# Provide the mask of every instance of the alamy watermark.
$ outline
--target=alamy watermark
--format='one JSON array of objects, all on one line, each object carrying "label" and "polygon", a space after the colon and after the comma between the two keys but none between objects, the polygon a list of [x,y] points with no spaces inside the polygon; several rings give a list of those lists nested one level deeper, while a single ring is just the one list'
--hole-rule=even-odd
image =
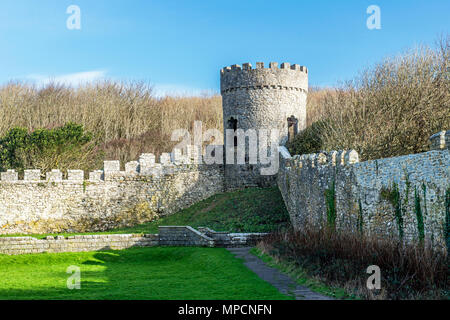
[{"label": "alamy watermark", "polygon": [[371,274],[367,280],[366,285],[369,290],[372,290],[377,289],[377,290],[381,289],[381,274],[380,267],[376,265],[371,265],[367,268],[366,273]]},{"label": "alamy watermark", "polygon": [[77,289],[81,289],[81,271],[79,267],[71,265],[67,268],[66,273],[71,274],[68,278],[66,283],[69,290]]},{"label": "alamy watermark", "polygon": [[178,129],[172,132],[171,141],[180,141],[173,149],[178,149],[185,150],[188,145],[194,145],[198,150],[202,150],[202,147],[205,142],[210,143],[205,146],[204,155],[199,153],[198,163],[213,164],[231,164],[242,165],[246,164],[263,165],[260,169],[261,175],[275,175],[278,171],[279,165],[278,146],[280,133],[278,129],[248,129],[244,131],[243,129],[225,129],[225,146],[218,144],[218,141],[223,141],[223,135],[221,131],[217,129],[209,129],[203,132],[202,121],[194,121],[193,138],[188,130],[184,129]]},{"label": "alamy watermark", "polygon": [[381,10],[379,6],[375,5],[371,5],[367,8],[366,13],[370,15],[367,19],[366,21],[366,25],[369,30],[380,29],[381,29]]},{"label": "alamy watermark", "polygon": [[75,5],[71,5],[66,9],[66,13],[71,15],[67,18],[66,23],[67,29],[72,30],[80,30],[81,28],[81,10],[79,6]]}]

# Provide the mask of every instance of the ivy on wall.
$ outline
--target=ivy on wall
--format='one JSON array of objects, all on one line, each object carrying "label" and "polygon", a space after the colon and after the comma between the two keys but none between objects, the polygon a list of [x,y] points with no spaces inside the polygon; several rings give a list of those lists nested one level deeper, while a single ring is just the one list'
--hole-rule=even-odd
[{"label": "ivy on wall", "polygon": [[394,208],[394,215],[396,222],[398,230],[399,238],[403,240],[404,234],[404,228],[402,208],[401,197],[399,190],[398,183],[394,182],[391,188],[383,187],[380,192],[381,197],[386,200],[390,202]]},{"label": "ivy on wall", "polygon": [[333,177],[330,184],[329,188],[325,190],[325,196],[327,212],[327,225],[331,230],[335,230],[336,226],[336,193],[335,182],[335,178]]},{"label": "ivy on wall", "polygon": [[358,215],[357,225],[358,231],[360,234],[361,236],[363,233],[363,215],[361,198],[359,198],[358,201],[359,210]]},{"label": "ivy on wall", "polygon": [[447,250],[449,253],[450,251],[450,187],[448,187],[446,191],[445,202],[445,212],[444,231],[444,237],[446,242]]},{"label": "ivy on wall", "polygon": [[[415,192],[414,196],[415,200],[415,211],[417,222],[417,227],[419,239],[419,243],[423,244],[425,236],[424,231],[424,222],[421,204],[421,200],[416,187],[415,188]],[[424,198],[424,202],[426,202],[426,198]]]}]

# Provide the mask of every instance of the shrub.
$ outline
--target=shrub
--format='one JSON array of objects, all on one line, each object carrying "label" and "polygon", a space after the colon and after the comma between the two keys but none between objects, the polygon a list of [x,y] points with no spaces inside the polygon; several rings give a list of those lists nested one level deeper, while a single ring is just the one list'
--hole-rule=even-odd
[{"label": "shrub", "polygon": [[103,81],[74,88],[52,83],[39,88],[25,83],[10,83],[0,87],[0,135],[5,135],[12,127],[22,127],[30,131],[44,127],[51,128],[61,126],[69,122],[77,123],[81,125],[92,134],[92,141],[105,151],[105,159],[118,159],[124,162],[136,160],[141,153],[152,152],[158,155],[163,152],[170,152],[177,142],[171,141],[171,134],[173,130],[181,128],[192,130],[194,120],[202,121],[204,130],[211,128],[222,130],[222,117],[221,98],[217,95],[206,94],[198,97],[154,97],[150,84],[135,82]]},{"label": "shrub", "polygon": [[[265,253],[285,262],[295,263],[299,269],[303,269],[311,276],[320,278],[330,285],[345,287],[349,291],[366,299],[408,299],[427,298],[436,299],[448,298],[448,282],[449,278],[448,265],[448,256],[445,250],[439,250],[428,244],[404,244],[393,238],[362,235],[356,233],[328,232],[327,229],[304,228],[301,232],[292,230],[276,232],[265,238],[258,246]],[[369,265],[376,265],[380,267],[381,273],[381,290],[373,291],[367,289],[366,284],[368,276],[366,270]]]},{"label": "shrub", "polygon": [[101,154],[92,142],[92,134],[84,131],[83,126],[73,123],[69,123],[61,127],[38,129],[32,132],[28,132],[27,129],[18,127],[10,129],[3,137],[0,137],[0,170],[4,170],[13,168],[21,172],[25,169],[38,168],[42,169],[44,173],[52,169],[56,168],[64,170],[71,169],[87,169],[99,164],[101,160]]},{"label": "shrub", "polygon": [[316,121],[308,127],[300,132],[294,137],[293,141],[288,143],[287,146],[291,154],[304,154],[315,153],[320,152],[323,148],[323,143],[321,133],[325,126],[324,121]]}]

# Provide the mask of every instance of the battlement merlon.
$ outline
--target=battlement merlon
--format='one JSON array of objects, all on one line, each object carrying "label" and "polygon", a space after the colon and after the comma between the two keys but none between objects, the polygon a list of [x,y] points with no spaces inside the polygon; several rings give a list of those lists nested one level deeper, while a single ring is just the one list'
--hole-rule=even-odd
[{"label": "battlement merlon", "polygon": [[[184,151],[176,148],[170,153],[162,153],[158,163],[154,154],[150,153],[142,153],[137,161],[131,161],[124,164],[125,171],[121,171],[120,160],[105,160],[103,170],[96,170],[88,173],[88,182],[96,182],[112,180],[118,177],[129,178],[134,179],[137,175],[158,176],[174,173],[178,171],[195,170],[197,166],[202,164],[201,157],[201,149],[197,146],[191,145],[187,145]],[[23,179],[19,179],[19,174],[13,169],[9,169],[5,172],[0,172],[0,183],[41,183],[45,182],[58,183],[62,182],[83,183],[84,179],[84,170],[67,170],[67,177],[63,177],[63,172],[57,169],[46,172],[43,179],[41,169],[30,169],[24,170]]]},{"label": "battlement merlon", "polygon": [[449,150],[450,148],[450,130],[445,130],[437,133],[433,135],[429,138],[431,146],[430,145],[430,150],[445,150],[445,149]]},{"label": "battlement merlon", "polygon": [[293,70],[300,71],[305,73],[309,73],[306,67],[305,66],[301,66],[297,64],[292,64],[284,62],[279,65],[278,62],[270,62],[269,64],[269,68],[265,68],[263,62],[257,62],[256,65],[255,69],[252,68],[252,64],[248,63],[243,63],[242,68],[239,64],[235,64],[231,66],[224,67],[221,71],[222,74],[227,72],[231,72],[233,70],[265,70],[263,69],[270,70],[270,69],[275,70],[279,69],[286,70]]},{"label": "battlement merlon", "polygon": [[306,94],[308,90],[308,70],[305,66],[301,66],[297,64],[283,63],[279,65],[275,62],[271,62],[268,68],[264,68],[264,63],[258,61],[254,69],[250,63],[244,63],[242,66],[238,65],[234,65],[221,69],[220,75],[221,89],[222,94],[233,90],[246,89],[244,90],[261,89],[290,90],[304,91]]},{"label": "battlement merlon", "polygon": [[340,150],[338,151],[325,151],[318,153],[311,154],[295,155],[289,158],[285,153],[284,158],[288,167],[298,168],[315,167],[320,168],[324,166],[329,166],[336,167],[352,165],[359,162],[359,153],[355,150]]}]

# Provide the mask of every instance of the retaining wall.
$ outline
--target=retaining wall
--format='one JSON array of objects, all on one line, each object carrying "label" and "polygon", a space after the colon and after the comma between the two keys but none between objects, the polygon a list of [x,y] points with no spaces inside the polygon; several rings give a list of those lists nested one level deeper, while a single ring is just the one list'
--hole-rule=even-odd
[{"label": "retaining wall", "polygon": [[0,237],[0,254],[16,255],[20,254],[70,252],[110,250],[119,250],[134,247],[173,246],[194,246],[217,247],[230,247],[254,245],[259,240],[263,238],[266,234],[262,233],[243,233],[237,234],[233,233],[219,232],[206,228],[199,228],[197,230],[189,226],[159,226],[159,234],[115,234],[93,235],[78,235],[66,237],[62,236],[49,236],[44,239],[39,239],[32,237]]}]

